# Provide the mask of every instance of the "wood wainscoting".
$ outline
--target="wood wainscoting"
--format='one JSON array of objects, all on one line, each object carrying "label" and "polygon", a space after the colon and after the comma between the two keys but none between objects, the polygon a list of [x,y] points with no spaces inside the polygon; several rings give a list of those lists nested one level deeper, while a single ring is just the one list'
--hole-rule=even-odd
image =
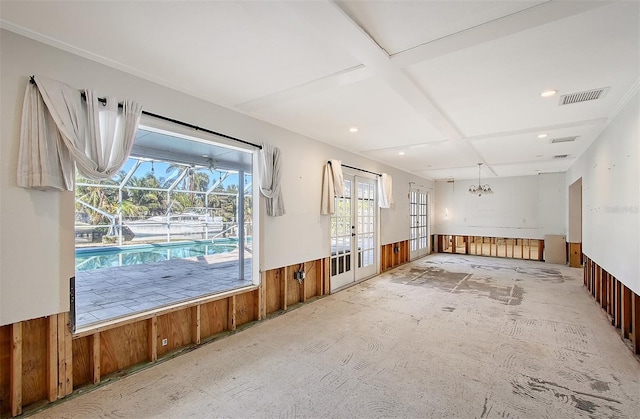
[{"label": "wood wainscoting", "polygon": [[569,265],[571,267],[575,267],[579,268],[583,266],[582,263],[582,243],[574,243],[568,242]]},{"label": "wood wainscoting", "polygon": [[609,273],[588,257],[583,254],[583,278],[585,287],[609,318],[613,326],[618,329],[622,338],[628,340],[634,353],[640,356],[640,297]]},{"label": "wood wainscoting", "polygon": [[434,235],[433,243],[435,251],[441,253],[449,253],[490,256],[499,257],[542,261],[544,252],[544,240],[540,239],[507,238],[497,237],[455,235]]},{"label": "wood wainscoting", "polygon": [[[0,417],[10,417],[22,414],[24,410],[32,411],[72,393],[85,386],[97,385],[108,379],[127,374],[164,358],[169,358],[198,345],[218,339],[258,321],[327,294],[329,289],[329,259],[325,258],[262,272],[260,286],[248,287],[202,298],[103,323],[71,335],[69,324],[69,312],[24,321],[0,327]],[[299,281],[293,277],[296,271],[305,271],[305,280]]]},{"label": "wood wainscoting", "polygon": [[409,250],[409,239],[404,241],[386,244],[381,246],[381,260],[380,273],[408,262],[410,257]]}]

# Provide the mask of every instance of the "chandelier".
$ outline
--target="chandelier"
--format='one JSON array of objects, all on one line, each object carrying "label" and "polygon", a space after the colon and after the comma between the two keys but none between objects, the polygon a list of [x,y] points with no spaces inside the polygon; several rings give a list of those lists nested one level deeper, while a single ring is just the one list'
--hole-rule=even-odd
[{"label": "chandelier", "polygon": [[473,195],[477,195],[479,197],[483,195],[484,194],[492,194],[493,192],[491,188],[488,184],[484,184],[484,185],[481,183],[480,174],[481,167],[483,163],[478,163],[478,185],[473,185],[473,184],[469,187],[468,192]]}]

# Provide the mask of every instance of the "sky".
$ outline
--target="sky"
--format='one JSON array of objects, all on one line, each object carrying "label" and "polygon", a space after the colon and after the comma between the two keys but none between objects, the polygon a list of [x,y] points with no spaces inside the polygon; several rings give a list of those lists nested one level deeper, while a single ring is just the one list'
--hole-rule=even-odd
[{"label": "sky", "polygon": [[[137,169],[133,176],[138,178],[146,176],[149,173],[153,172],[156,178],[163,178],[167,179],[176,177],[178,172],[167,172],[170,165],[169,163],[165,162],[154,161],[153,163],[149,161],[144,161]],[[209,175],[209,187],[213,185],[213,183],[225,175],[225,172],[214,171],[212,172],[207,169],[198,169]],[[224,180],[222,184],[225,189],[230,185],[237,185],[238,177],[237,173],[232,173]],[[121,171],[127,172],[134,166],[136,159],[132,158],[129,158],[122,167]],[[90,182],[94,184],[98,182]]]}]

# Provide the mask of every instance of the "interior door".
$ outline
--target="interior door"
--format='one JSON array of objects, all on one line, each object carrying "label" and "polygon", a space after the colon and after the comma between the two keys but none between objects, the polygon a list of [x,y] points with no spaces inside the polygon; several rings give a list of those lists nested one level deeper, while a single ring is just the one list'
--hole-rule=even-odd
[{"label": "interior door", "polygon": [[412,188],[410,191],[410,257],[411,260],[424,256],[429,253],[428,203],[428,196],[426,192]]},{"label": "interior door", "polygon": [[341,197],[335,197],[335,212],[331,217],[331,291],[345,287],[377,273],[377,257],[376,250],[377,242],[376,221],[377,208],[376,204],[377,180],[348,175],[345,175],[345,195]]}]

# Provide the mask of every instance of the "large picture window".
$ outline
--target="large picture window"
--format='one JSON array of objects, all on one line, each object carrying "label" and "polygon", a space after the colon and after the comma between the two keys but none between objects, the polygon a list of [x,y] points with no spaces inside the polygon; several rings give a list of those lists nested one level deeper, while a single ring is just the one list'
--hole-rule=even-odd
[{"label": "large picture window", "polygon": [[106,181],[96,181],[77,176],[75,192],[76,278],[75,283],[75,327],[82,327],[176,303],[253,284],[252,259],[253,227],[253,152],[145,128],[140,128],[130,157],[118,175]]}]

